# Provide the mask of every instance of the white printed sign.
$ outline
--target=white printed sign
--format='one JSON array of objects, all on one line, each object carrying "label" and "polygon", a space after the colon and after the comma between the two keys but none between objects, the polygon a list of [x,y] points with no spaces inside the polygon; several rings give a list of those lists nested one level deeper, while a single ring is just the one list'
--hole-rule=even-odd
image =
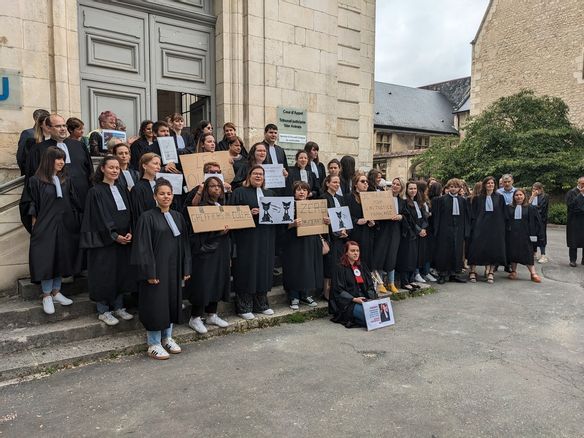
[{"label": "white printed sign", "polygon": [[158,137],[157,140],[161,154],[162,164],[165,165],[171,162],[178,163],[178,156],[173,137],[168,136],[166,137]]},{"label": "white printed sign", "polygon": [[259,214],[259,223],[262,224],[274,225],[279,224],[288,224],[294,222],[294,208],[295,206],[293,197],[259,197],[260,204],[259,207],[260,211]]},{"label": "white printed sign", "polygon": [[283,164],[263,164],[262,167],[264,168],[265,176],[265,189],[281,188],[285,188],[286,184],[285,178],[283,172]]},{"label": "white printed sign", "polygon": [[389,298],[382,298],[382,299],[367,301],[362,304],[368,331],[396,324],[395,323],[394,316],[391,302]]},{"label": "white printed sign", "polygon": [[167,180],[171,183],[173,190],[173,195],[181,195],[183,191],[183,174],[160,173],[156,173],[156,178],[163,178]]},{"label": "white printed sign", "polygon": [[353,229],[353,225],[351,217],[349,208],[345,206],[344,207],[332,208],[328,208],[328,213],[331,223],[331,228],[333,232],[338,232],[342,229],[349,230]]}]

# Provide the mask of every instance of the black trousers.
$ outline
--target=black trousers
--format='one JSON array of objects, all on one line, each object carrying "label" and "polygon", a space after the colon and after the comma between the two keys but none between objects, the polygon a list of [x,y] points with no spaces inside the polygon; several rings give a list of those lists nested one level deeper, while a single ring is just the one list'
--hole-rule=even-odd
[{"label": "black trousers", "polygon": [[269,309],[269,305],[268,301],[267,294],[258,294],[236,293],[235,300],[237,314],[241,314],[255,312],[262,312]]},{"label": "black trousers", "polygon": [[[570,247],[569,250],[569,256],[570,262],[576,262],[577,260],[577,256],[578,248],[574,248]],[[584,252],[583,254],[583,259],[584,257]]]},{"label": "black trousers", "polygon": [[212,302],[207,305],[208,306],[196,305],[192,305],[191,310],[191,316],[194,317],[201,317],[204,313],[211,314],[216,314],[217,312],[218,303],[216,302]]}]

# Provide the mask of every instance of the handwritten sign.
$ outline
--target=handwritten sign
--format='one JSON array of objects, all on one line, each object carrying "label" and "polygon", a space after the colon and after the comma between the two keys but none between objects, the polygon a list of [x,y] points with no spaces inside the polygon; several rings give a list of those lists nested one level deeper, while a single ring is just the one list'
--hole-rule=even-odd
[{"label": "handwritten sign", "polygon": [[371,220],[380,220],[389,219],[397,214],[393,197],[390,191],[379,191],[375,192],[360,192],[360,198],[362,206],[364,219]]},{"label": "handwritten sign", "polygon": [[162,164],[166,165],[170,162],[178,163],[178,156],[173,137],[168,136],[166,137],[158,137],[157,140],[161,154]]},{"label": "handwritten sign", "polygon": [[331,223],[331,228],[333,232],[338,232],[342,229],[350,230],[353,229],[353,226],[349,208],[345,206],[346,207],[330,208],[328,209],[328,213]]},{"label": "handwritten sign", "polygon": [[213,152],[189,154],[185,154],[179,156],[188,189],[191,190],[205,180],[204,173],[204,164],[211,162],[215,162],[219,164],[225,181],[230,183],[236,177],[231,163],[231,159],[228,151],[220,151],[218,152]]},{"label": "handwritten sign", "polygon": [[259,197],[260,204],[259,223],[265,225],[288,224],[294,221],[294,197]]},{"label": "handwritten sign", "polygon": [[265,188],[273,189],[274,188],[283,188],[287,185],[285,179],[283,172],[283,164],[263,164],[262,167],[264,168],[265,176]]},{"label": "handwritten sign", "polygon": [[395,324],[394,316],[391,302],[389,298],[382,298],[382,299],[367,301],[363,303],[363,308],[368,332],[369,331]]},{"label": "handwritten sign", "polygon": [[324,223],[323,218],[328,217],[327,206],[327,201],[324,199],[320,200],[296,201],[296,217],[302,220],[302,225],[297,228],[297,236],[303,236],[323,234],[328,233],[328,225]]},{"label": "handwritten sign", "polygon": [[224,230],[227,225],[231,229],[255,228],[255,224],[249,206],[190,206],[187,207],[192,226],[195,233]]},{"label": "handwritten sign", "polygon": [[172,186],[174,195],[181,195],[183,191],[183,174],[160,173],[156,173],[156,179],[160,178],[164,178],[170,182]]}]

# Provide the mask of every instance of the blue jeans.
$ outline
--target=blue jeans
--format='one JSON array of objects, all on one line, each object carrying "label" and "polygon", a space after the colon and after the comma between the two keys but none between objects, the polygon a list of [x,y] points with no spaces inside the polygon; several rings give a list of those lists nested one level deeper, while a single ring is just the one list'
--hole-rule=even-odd
[{"label": "blue jeans", "polygon": [[105,301],[96,302],[97,310],[98,313],[101,314],[108,312],[109,312],[111,307],[113,307],[112,311],[113,310],[119,310],[123,308],[123,294],[121,294],[117,296],[113,302]]},{"label": "blue jeans", "polygon": [[287,291],[289,300],[298,299],[304,299],[309,296],[309,291],[303,291],[296,290],[292,291]]},{"label": "blue jeans", "polygon": [[149,346],[156,345],[161,345],[162,339],[170,338],[172,335],[172,331],[173,325],[171,324],[168,328],[161,331],[147,331],[147,343]]},{"label": "blue jeans", "polygon": [[356,323],[364,327],[366,326],[366,324],[363,306],[360,304],[355,303],[353,310],[353,316],[355,323]]},{"label": "blue jeans", "polygon": [[43,294],[50,294],[53,290],[60,291],[62,283],[62,277],[55,277],[55,278],[47,280],[41,280],[41,286]]}]

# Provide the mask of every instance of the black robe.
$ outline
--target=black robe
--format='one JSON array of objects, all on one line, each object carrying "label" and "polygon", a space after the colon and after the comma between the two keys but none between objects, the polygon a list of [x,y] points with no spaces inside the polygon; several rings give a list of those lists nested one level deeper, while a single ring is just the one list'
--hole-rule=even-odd
[{"label": "black robe", "polygon": [[[416,211],[414,205],[409,205],[407,201],[404,201],[405,209],[404,207],[401,231],[401,236],[396,264],[396,271],[403,273],[409,273],[414,272],[418,264],[418,235],[422,228],[418,225]],[[408,279],[402,278],[402,283],[409,283]]]},{"label": "black robe", "polygon": [[141,137],[135,141],[131,144],[130,153],[131,151],[130,168],[131,168],[139,172],[140,171],[139,167],[139,163],[141,158],[145,153],[152,152],[151,147],[148,143],[147,139],[145,137]]},{"label": "black robe", "polygon": [[[376,221],[376,227],[374,239],[374,245],[372,267],[375,270],[390,272],[396,269],[398,249],[400,245],[403,222],[404,218],[400,221],[384,220]],[[404,216],[406,207],[404,199],[398,197],[398,214]]]},{"label": "black robe", "polygon": [[154,198],[154,192],[149,180],[142,178],[135,185],[130,194],[130,201],[133,220],[133,229],[135,227],[139,218],[143,213],[156,207],[156,202]]},{"label": "black robe", "polygon": [[416,214],[415,219],[416,223],[420,230],[425,229],[426,231],[426,237],[422,237],[418,236],[418,268],[423,269],[426,263],[431,262],[432,254],[432,247],[433,237],[431,231],[431,221],[432,219],[430,206],[428,204],[428,211],[422,203],[419,207],[422,213],[422,218],[418,219]]},{"label": "black robe", "polygon": [[[293,166],[288,169],[288,176],[286,179],[286,192],[287,196],[294,196],[293,189],[293,184],[297,181],[301,181],[300,168],[296,166]],[[308,166],[306,169],[308,182],[307,183],[310,188],[309,194],[311,199],[317,199],[320,192],[315,175],[312,172]]]},{"label": "black robe", "polygon": [[[124,174],[120,170],[120,174],[115,184],[127,191],[130,191]],[[139,173],[136,170],[129,168],[127,170],[130,174],[135,185],[140,179]]]},{"label": "black robe", "polygon": [[89,151],[92,156],[104,156],[108,154],[107,149],[104,149],[103,140],[101,129],[99,129],[90,133],[89,140]]},{"label": "black robe", "polygon": [[491,197],[493,202],[493,211],[485,211],[486,195],[479,195],[473,198],[470,204],[471,216],[471,230],[470,245],[467,251],[469,265],[477,265],[481,266],[494,265],[507,266],[506,253],[506,245],[505,232],[508,215],[508,210],[503,196],[494,192]]},{"label": "black robe", "polygon": [[[348,238],[341,238],[338,233],[333,233],[331,226],[329,225],[328,241],[330,249],[329,253],[324,256],[324,277],[328,279],[334,279],[334,273],[339,265],[341,256],[343,255],[345,243],[348,241]],[[327,200],[327,208],[335,208],[335,204],[332,196],[328,191],[323,194],[322,198]],[[342,207],[347,206],[344,197],[335,194],[334,196]],[[351,231],[347,229],[348,233]]]},{"label": "black robe", "polygon": [[[266,147],[267,154],[265,162],[267,164],[282,164],[287,171],[289,167],[286,154],[284,150],[281,146],[277,145],[271,146],[265,141],[263,143]],[[275,148],[277,160],[277,163],[273,163],[270,153],[270,148]]]},{"label": "black robe", "polygon": [[434,225],[435,244],[433,256],[433,264],[436,270],[441,273],[453,273],[461,271],[463,267],[463,252],[465,239],[469,237],[470,233],[470,217],[466,199],[458,196],[460,216],[452,215],[453,205],[453,200],[451,195],[447,194],[432,200],[432,209],[434,221]]},{"label": "black robe", "polygon": [[[273,273],[275,254],[275,240],[276,226],[259,224],[259,215],[253,216],[256,227],[247,229],[233,230],[232,238],[236,247],[232,268],[234,291],[239,294],[248,295],[265,295],[273,286]],[[250,209],[258,208],[258,201],[256,195],[256,189],[252,187],[240,187],[233,192],[230,201],[231,205],[248,205]],[[264,196],[274,196],[273,192],[268,189],[263,189]]]},{"label": "black robe", "polygon": [[23,191],[29,197],[27,201],[28,209],[27,214],[31,217],[36,217],[36,222],[31,233],[29,253],[29,265],[31,280],[35,282],[74,275],[81,272],[82,254],[79,248],[79,234],[81,215],[81,207],[75,191],[70,179],[66,178],[61,184],[63,198],[57,198],[55,186],[51,183],[46,183],[34,176],[28,180],[28,190]]},{"label": "black robe", "polygon": [[118,210],[109,185],[102,182],[96,184],[88,193],[82,225],[80,247],[87,249],[88,285],[90,298],[97,302],[105,301],[111,304],[119,294],[136,291],[136,275],[130,265],[131,243],[123,245],[116,242],[118,235],[124,236],[131,231],[132,217],[128,192],[118,189],[126,207],[126,210]]},{"label": "black robe", "polygon": [[581,194],[577,187],[569,191],[566,196],[567,212],[567,224],[566,228],[567,246],[571,248],[584,248],[584,195]]},{"label": "black robe", "polygon": [[349,240],[353,240],[360,244],[360,260],[368,266],[372,266],[375,231],[374,227],[370,227],[367,223],[360,225],[357,224],[358,219],[363,218],[363,214],[362,205],[356,200],[355,195],[351,193],[345,197],[351,214],[351,218],[353,225],[353,229],[349,231]]},{"label": "black robe", "polygon": [[361,286],[357,283],[352,267],[339,265],[335,272],[335,276],[333,282],[331,298],[329,301],[329,311],[333,316],[331,321],[343,324],[348,328],[355,326],[353,314],[353,309],[356,303],[352,302],[353,298],[364,297],[369,300],[377,298],[371,273],[367,267],[362,263],[359,267],[364,282]]},{"label": "black robe", "polygon": [[[318,177],[314,171],[313,172],[313,173],[316,179],[316,185],[318,188],[320,193],[326,189],[323,186],[324,179],[326,178],[326,170],[324,164],[320,162],[316,163],[316,164],[318,171]],[[310,163],[307,167],[312,171],[312,167]]]},{"label": "black robe", "polygon": [[543,228],[540,217],[536,207],[530,205],[522,207],[522,219],[514,219],[515,206],[507,206],[509,217],[507,232],[507,250],[509,263],[516,263],[526,265],[534,265],[534,255],[533,246],[535,242],[531,242],[530,236],[535,236],[540,242]]},{"label": "black robe", "polygon": [[[192,266],[187,224],[180,213],[172,210],[170,212],[181,234],[175,238],[163,214],[159,207],[145,212],[141,216],[134,231],[131,263],[138,268],[139,292],[139,317],[141,322],[148,331],[158,331],[166,329],[172,324],[180,323],[182,315],[182,288],[184,276],[190,275]],[[159,284],[148,284],[147,279],[159,279]]]},{"label": "black robe", "polygon": [[[224,137],[223,139],[216,144],[216,151],[228,151],[229,149],[229,144],[228,140]],[[246,160],[248,156],[248,152],[247,150],[243,144],[241,144],[241,154]]]},{"label": "black robe", "polygon": [[212,302],[229,301],[230,297],[231,282],[230,278],[231,246],[230,232],[226,234],[217,231],[213,232],[197,233],[193,232],[187,207],[191,205],[192,199],[196,190],[192,190],[186,197],[183,213],[189,232],[189,238],[192,261],[192,276],[185,284],[185,295],[193,305],[204,307]]},{"label": "black robe", "polygon": [[284,235],[282,256],[283,278],[283,284],[284,288],[287,292],[298,291],[304,291],[309,292],[313,290],[320,290],[323,286],[323,268],[322,245],[321,237],[318,235],[305,236],[297,237],[297,228],[293,227],[286,230]]},{"label": "black robe", "polygon": [[179,149],[177,138],[177,134],[173,131],[171,131],[171,135],[174,140],[178,155],[189,154],[195,153],[196,146],[194,140],[194,135],[184,131],[181,132],[181,136],[185,144],[185,148]]},{"label": "black robe", "polygon": [[547,245],[547,224],[548,220],[549,200],[549,196],[545,193],[537,196],[538,201],[538,205],[536,207],[540,216],[542,227],[541,241],[540,241],[533,245],[544,247]]}]

